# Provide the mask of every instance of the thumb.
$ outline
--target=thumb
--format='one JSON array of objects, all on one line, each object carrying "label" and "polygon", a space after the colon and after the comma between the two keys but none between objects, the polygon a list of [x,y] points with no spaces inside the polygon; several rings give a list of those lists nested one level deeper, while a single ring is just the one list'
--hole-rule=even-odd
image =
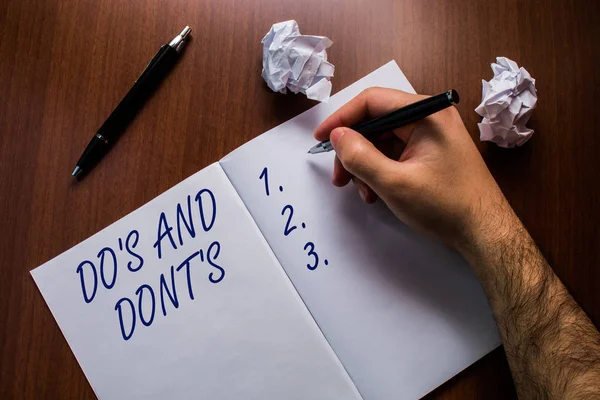
[{"label": "thumb", "polygon": [[385,177],[390,175],[393,169],[395,163],[381,152],[369,141],[359,133],[349,128],[341,127],[333,130],[330,135],[330,140],[343,167],[351,174],[357,177],[375,190],[384,186]]}]

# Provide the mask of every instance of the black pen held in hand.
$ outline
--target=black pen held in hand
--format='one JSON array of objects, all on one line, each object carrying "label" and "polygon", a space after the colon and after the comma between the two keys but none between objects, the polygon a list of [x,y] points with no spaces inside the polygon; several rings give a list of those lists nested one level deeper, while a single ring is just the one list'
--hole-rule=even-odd
[{"label": "black pen held in hand", "polygon": [[[458,93],[452,89],[438,95],[430,97],[408,105],[384,115],[368,121],[363,122],[351,127],[354,130],[360,133],[367,138],[370,139],[377,135],[396,129],[431,115],[446,108],[459,103],[459,98]],[[310,149],[307,153],[314,154],[332,151],[334,149],[331,143],[329,140],[319,143]]]},{"label": "black pen held in hand", "polygon": [[192,30],[187,25],[170,43],[162,46],[135,82],[133,86],[110,115],[90,141],[71,174],[76,177],[89,171],[106,153],[144,104],[175,64],[179,57],[187,37]]}]

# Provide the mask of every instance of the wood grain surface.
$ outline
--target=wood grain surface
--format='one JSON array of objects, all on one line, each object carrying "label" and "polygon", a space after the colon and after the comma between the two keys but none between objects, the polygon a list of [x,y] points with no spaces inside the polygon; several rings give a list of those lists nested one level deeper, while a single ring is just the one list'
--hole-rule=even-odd
[{"label": "wood grain surface", "polygon": [[[271,93],[261,78],[261,39],[273,23],[296,18],[303,33],[325,35],[334,41],[328,55],[335,66],[334,93],[394,58],[418,92],[432,94],[454,87],[461,95],[459,111],[501,188],[562,280],[598,327],[600,323],[600,187],[599,183],[600,113],[596,100],[600,98],[599,1],[435,0],[278,0],[0,0],[0,399],[89,399],[95,396],[28,272],[120,218],[252,138],[311,107],[314,103],[298,96]],[[540,103],[529,125],[537,132],[524,147],[508,150],[479,142],[474,109],[481,99],[481,79],[491,79],[490,63],[498,56],[507,56],[522,65],[536,78]],[[87,142],[128,89],[158,48],[188,24],[194,31],[182,59],[110,153],[82,182],[76,183],[69,175]],[[433,399],[503,399],[516,397],[502,348],[498,349],[430,394]]]}]

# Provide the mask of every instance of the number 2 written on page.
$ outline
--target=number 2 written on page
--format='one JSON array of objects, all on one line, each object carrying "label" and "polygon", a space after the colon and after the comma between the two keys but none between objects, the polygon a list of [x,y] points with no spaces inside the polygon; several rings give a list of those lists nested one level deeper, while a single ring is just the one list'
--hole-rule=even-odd
[{"label": "number 2 written on page", "polygon": [[[298,246],[302,246],[303,253],[306,258],[306,268],[311,271],[315,270],[320,266],[325,266],[329,265],[329,261],[325,258],[318,254],[316,244],[312,241],[304,241],[298,233],[309,228],[304,221],[299,221],[298,217],[294,215],[294,206],[291,204],[285,204],[281,210],[280,215],[282,227],[281,232],[283,236],[292,240],[301,240]],[[257,179],[263,182],[264,194],[268,199],[275,198],[284,193],[284,187],[281,185],[273,184],[269,179],[269,172],[268,167],[264,167]]]}]

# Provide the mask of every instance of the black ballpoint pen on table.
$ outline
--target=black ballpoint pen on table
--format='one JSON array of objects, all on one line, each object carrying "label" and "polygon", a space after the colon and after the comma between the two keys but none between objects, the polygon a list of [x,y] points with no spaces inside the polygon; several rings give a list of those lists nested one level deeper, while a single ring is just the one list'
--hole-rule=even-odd
[{"label": "black ballpoint pen on table", "polygon": [[[458,93],[454,90],[447,90],[449,91],[413,103],[387,114],[365,122],[360,123],[351,127],[354,130],[360,133],[367,138],[370,139],[378,135],[401,127],[431,115],[446,108],[459,103],[459,98]],[[331,143],[329,140],[319,143],[310,149],[307,153],[314,154],[332,151],[334,149]]]},{"label": "black ballpoint pen on table", "polygon": [[146,101],[175,64],[179,57],[185,42],[191,30],[187,25],[170,43],[162,46],[135,82],[133,86],[110,115],[90,141],[71,174],[76,177],[87,172],[100,160],[113,144]]}]

